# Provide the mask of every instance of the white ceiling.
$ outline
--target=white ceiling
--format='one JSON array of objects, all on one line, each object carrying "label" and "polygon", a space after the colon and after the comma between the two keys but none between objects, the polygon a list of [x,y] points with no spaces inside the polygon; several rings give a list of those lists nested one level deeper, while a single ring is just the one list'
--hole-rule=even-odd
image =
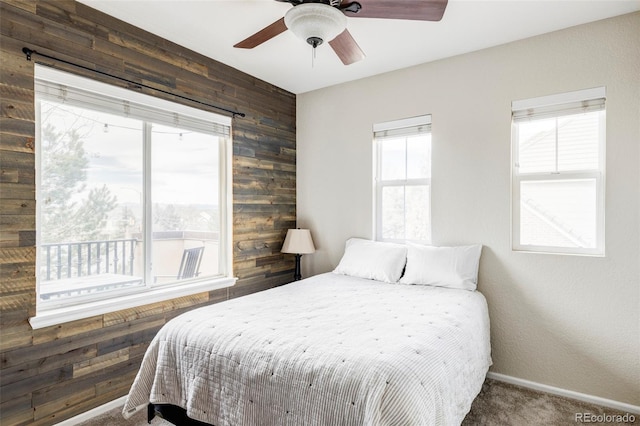
[{"label": "white ceiling", "polygon": [[441,22],[430,22],[360,18],[348,18],[348,28],[366,55],[366,59],[348,66],[344,66],[327,44],[320,46],[313,61],[310,46],[287,31],[253,49],[235,49],[233,45],[282,17],[291,6],[287,3],[270,0],[78,0],[83,3],[164,38],[297,94],[336,84],[497,45],[593,21],[640,10],[640,0],[535,0],[502,0],[496,1],[474,0],[450,0]]}]

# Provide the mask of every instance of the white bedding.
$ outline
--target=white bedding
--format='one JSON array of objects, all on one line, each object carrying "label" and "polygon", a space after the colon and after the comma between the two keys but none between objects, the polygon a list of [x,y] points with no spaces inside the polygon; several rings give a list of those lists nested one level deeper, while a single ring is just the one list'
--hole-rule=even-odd
[{"label": "white bedding", "polygon": [[459,425],[479,392],[490,364],[489,322],[486,301],[480,292],[434,287],[384,283],[331,273],[327,273],[284,286],[191,311],[172,320],[161,329],[149,347],[123,409],[126,418],[150,402],[172,404],[185,408],[189,417],[218,426],[261,425]]}]

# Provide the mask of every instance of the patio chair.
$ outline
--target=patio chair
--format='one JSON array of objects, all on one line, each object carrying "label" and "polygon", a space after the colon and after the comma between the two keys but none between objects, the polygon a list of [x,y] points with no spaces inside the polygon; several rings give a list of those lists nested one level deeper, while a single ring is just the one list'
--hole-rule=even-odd
[{"label": "patio chair", "polygon": [[178,280],[182,279],[198,277],[199,273],[200,263],[201,263],[203,252],[205,247],[201,246],[184,250],[177,278]]}]

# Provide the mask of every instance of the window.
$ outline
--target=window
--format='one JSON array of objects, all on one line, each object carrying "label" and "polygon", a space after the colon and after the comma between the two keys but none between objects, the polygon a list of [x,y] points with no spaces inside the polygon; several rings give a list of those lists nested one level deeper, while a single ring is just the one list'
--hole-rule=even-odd
[{"label": "window", "polygon": [[376,239],[386,241],[404,241],[409,240],[430,243],[431,235],[430,201],[431,195],[431,116],[427,115],[374,125],[374,139],[376,147],[376,170],[375,174],[376,198]]},{"label": "window", "polygon": [[512,149],[513,156],[512,179],[512,243],[515,250],[578,254],[604,255],[604,214],[605,88],[586,90],[513,102]]},{"label": "window", "polygon": [[94,306],[98,300],[106,306],[110,300],[122,310],[124,300],[129,300],[131,305],[150,303],[158,293],[165,299],[211,289],[214,283],[228,285],[231,274],[230,217],[230,119],[221,116],[36,65],[37,163],[37,315],[74,306]]}]

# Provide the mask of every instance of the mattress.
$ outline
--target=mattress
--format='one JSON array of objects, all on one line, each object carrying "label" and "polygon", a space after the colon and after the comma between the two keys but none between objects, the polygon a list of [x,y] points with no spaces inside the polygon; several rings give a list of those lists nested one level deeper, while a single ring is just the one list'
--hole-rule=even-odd
[{"label": "mattress", "polygon": [[189,417],[217,426],[264,425],[460,425],[479,391],[491,363],[489,336],[489,322],[486,300],[480,292],[436,287],[385,283],[330,273],[326,273],[287,285],[190,311],[168,322],[151,342],[125,403],[123,415],[128,418],[151,403],[176,405],[185,409]]}]

